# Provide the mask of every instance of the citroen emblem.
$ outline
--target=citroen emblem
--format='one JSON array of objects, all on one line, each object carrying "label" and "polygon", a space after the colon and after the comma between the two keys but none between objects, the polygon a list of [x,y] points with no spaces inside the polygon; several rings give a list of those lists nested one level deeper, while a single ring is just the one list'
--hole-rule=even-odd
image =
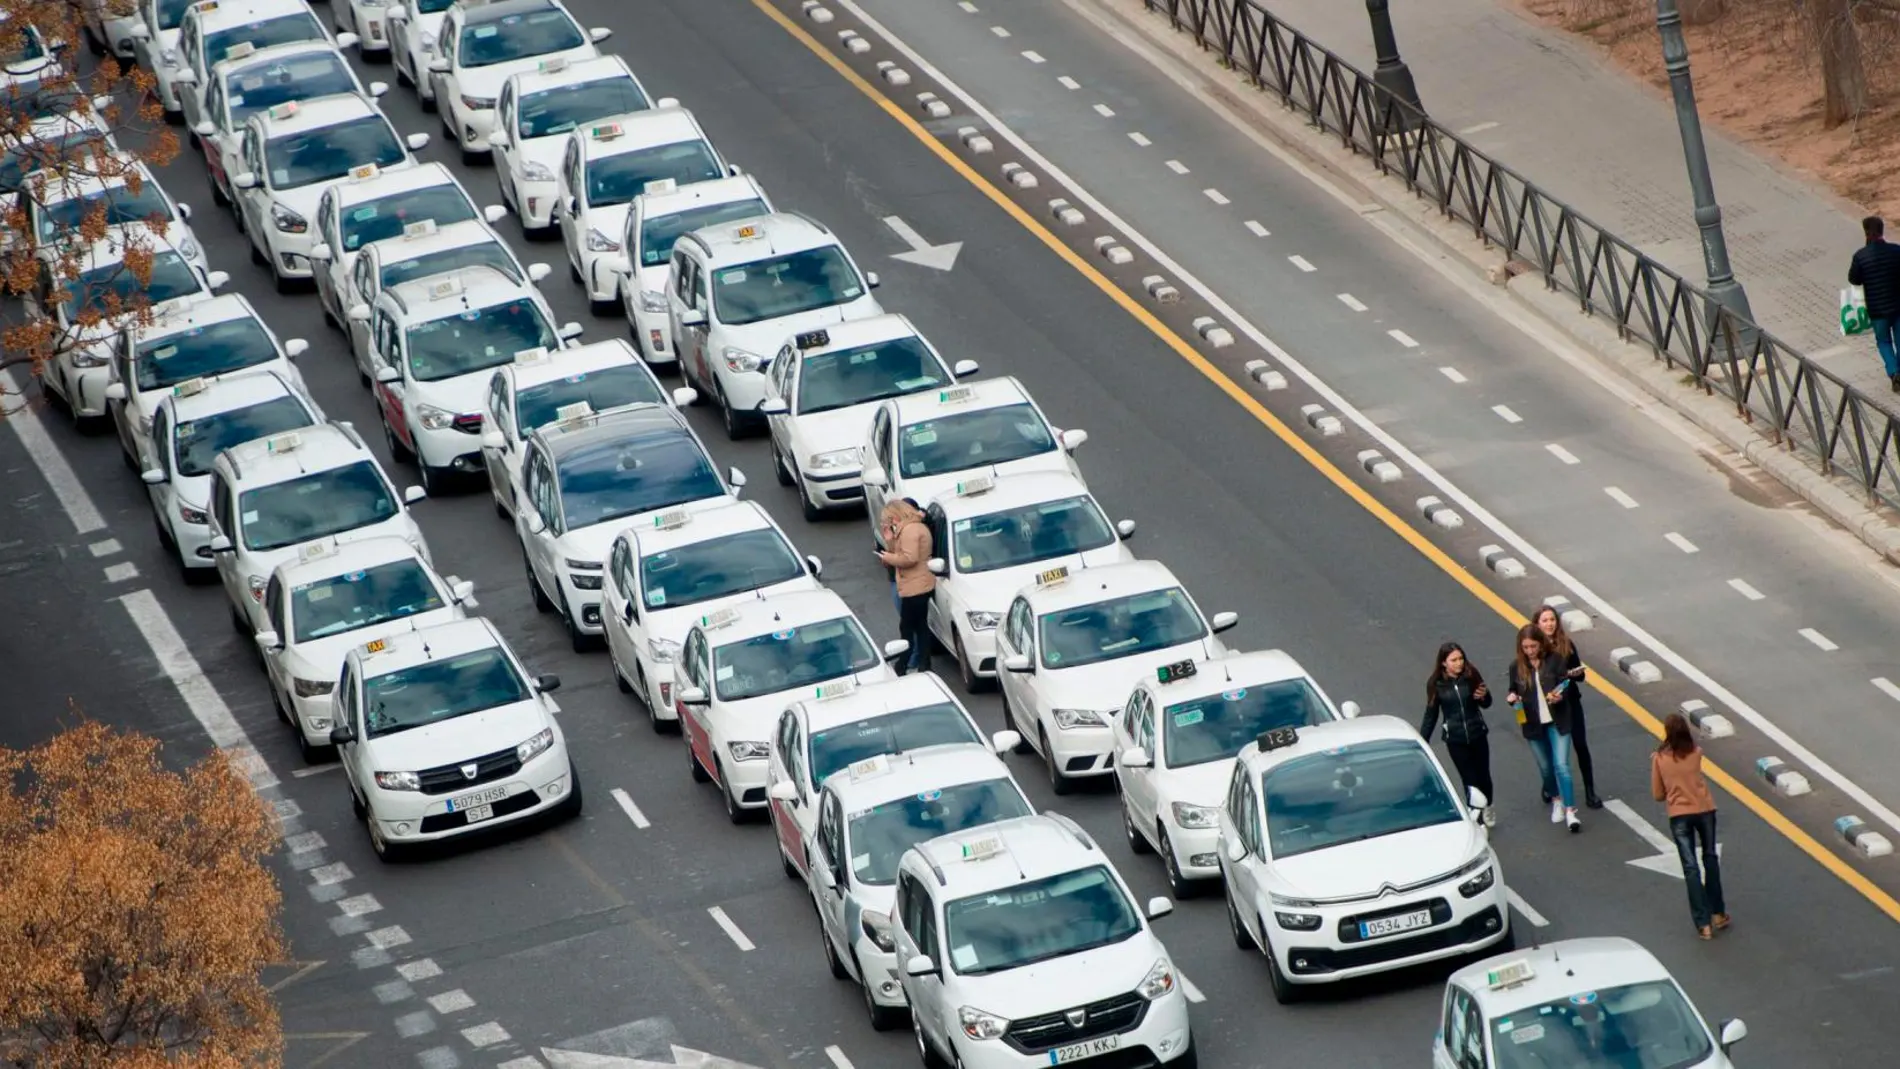
[{"label": "citroen emblem", "polygon": [[472,780],[477,777],[479,769],[479,765],[475,763],[471,763],[460,766],[460,770],[466,779]]},{"label": "citroen emblem", "polygon": [[1065,1017],[1069,1025],[1074,1028],[1081,1028],[1086,1023],[1087,1017],[1087,1013],[1086,1008],[1070,1010],[1065,1012]]}]

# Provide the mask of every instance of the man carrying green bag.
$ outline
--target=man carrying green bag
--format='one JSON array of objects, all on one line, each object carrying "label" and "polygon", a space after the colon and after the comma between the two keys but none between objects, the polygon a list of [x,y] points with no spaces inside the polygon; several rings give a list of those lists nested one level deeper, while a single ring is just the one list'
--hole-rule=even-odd
[{"label": "man carrying green bag", "polygon": [[1841,325],[1844,335],[1872,332],[1893,391],[1900,394],[1900,353],[1897,349],[1896,330],[1900,328],[1900,248],[1884,240],[1884,222],[1880,217],[1870,216],[1862,221],[1866,242],[1853,256],[1848,277],[1849,284],[1860,289],[1862,297],[1856,302],[1852,291],[1842,292]]}]

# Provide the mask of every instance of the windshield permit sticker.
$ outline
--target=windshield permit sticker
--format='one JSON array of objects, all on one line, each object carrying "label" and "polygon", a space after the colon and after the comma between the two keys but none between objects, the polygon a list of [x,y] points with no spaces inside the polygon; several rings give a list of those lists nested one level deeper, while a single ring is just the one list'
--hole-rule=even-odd
[{"label": "windshield permit sticker", "polygon": [[586,380],[588,374],[583,372],[568,376],[563,379],[563,382],[569,384],[579,384]]},{"label": "windshield permit sticker", "polygon": [[1050,651],[1045,654],[1045,661],[1052,667],[1060,664],[1063,659],[1062,655],[1058,652]]},{"label": "windshield permit sticker", "polygon": [[346,573],[343,578],[346,582],[353,583],[359,582],[366,577],[366,572],[361,570]]},{"label": "windshield permit sticker", "polygon": [[973,946],[969,945],[952,947],[951,955],[953,964],[960,970],[966,970],[976,967],[978,956]]},{"label": "windshield permit sticker", "polygon": [[377,218],[378,210],[373,203],[368,206],[357,208],[351,212],[351,219],[355,222],[363,222]]},{"label": "windshield permit sticker", "polygon": [[965,554],[958,557],[959,567],[966,570],[971,569],[974,563],[973,556]]},{"label": "windshield permit sticker", "polygon": [[720,273],[719,282],[723,285],[734,285],[744,283],[747,279],[747,272],[743,269],[732,269]]},{"label": "windshield permit sticker", "polygon": [[852,861],[854,871],[862,871],[870,866],[871,856],[869,853],[853,855]]},{"label": "windshield permit sticker", "polygon": [[934,429],[924,428],[906,430],[906,441],[908,445],[917,446],[928,446],[934,444],[938,439],[938,434]]},{"label": "windshield permit sticker", "polygon": [[481,310],[469,310],[460,314],[460,318],[464,321],[472,322],[481,318],[482,314]]},{"label": "windshield permit sticker", "polygon": [[1533,1023],[1514,1030],[1510,1033],[1514,1045],[1520,1045],[1540,1040],[1545,1034],[1545,1026],[1540,1023]]},{"label": "windshield permit sticker", "polygon": [[943,792],[940,790],[930,790],[918,793],[917,800],[928,803],[935,802],[940,800]]},{"label": "windshield permit sticker", "polygon": [[1176,727],[1186,727],[1201,723],[1205,717],[1204,711],[1197,709],[1193,709],[1173,714],[1173,721]]},{"label": "windshield permit sticker", "polygon": [[1236,689],[1223,692],[1221,696],[1226,702],[1237,702],[1243,700],[1248,693],[1246,689]]},{"label": "windshield permit sticker", "polygon": [[328,600],[334,596],[334,590],[329,587],[316,587],[308,590],[305,596],[308,602],[319,602]]},{"label": "windshield permit sticker", "polygon": [[484,39],[496,36],[499,32],[499,27],[490,25],[486,25],[473,28],[471,36],[477,39]]},{"label": "windshield permit sticker", "polygon": [[258,521],[260,512],[253,510],[243,512],[241,518],[243,523],[248,524],[254,523]]},{"label": "windshield permit sticker", "polygon": [[649,590],[647,594],[647,601],[650,606],[660,606],[666,603],[667,597],[665,589],[661,587],[656,587]]},{"label": "windshield permit sticker", "polygon": [[185,423],[177,426],[176,431],[176,436],[181,440],[190,438],[195,435],[197,431],[197,427],[195,423]]},{"label": "windshield permit sticker", "polygon": [[724,682],[730,680],[734,675],[736,671],[736,667],[731,665],[727,665],[716,668],[715,675],[716,682]]},{"label": "windshield permit sticker", "polygon": [[1582,1006],[1595,1004],[1598,1000],[1598,994],[1594,991],[1589,991],[1570,996],[1568,1000],[1571,1004]]},{"label": "windshield permit sticker", "polygon": [[172,345],[162,347],[155,350],[151,353],[154,359],[161,360],[168,359],[178,353],[178,346]]},{"label": "windshield permit sticker", "polygon": [[915,378],[899,379],[895,384],[898,389],[906,391],[911,391],[938,384],[935,376],[925,376]]},{"label": "windshield permit sticker", "polygon": [[786,629],[784,630],[776,631],[772,633],[772,639],[779,641],[787,641],[793,638],[796,629]]}]

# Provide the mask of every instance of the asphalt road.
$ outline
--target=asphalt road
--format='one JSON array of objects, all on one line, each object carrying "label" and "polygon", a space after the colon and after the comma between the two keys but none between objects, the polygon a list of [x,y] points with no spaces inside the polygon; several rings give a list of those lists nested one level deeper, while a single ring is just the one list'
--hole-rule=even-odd
[{"label": "asphalt road", "polygon": [[[780,872],[767,828],[728,826],[710,788],[690,783],[678,739],[653,735],[638,708],[615,690],[604,654],[573,655],[559,627],[529,607],[515,538],[480,494],[427,501],[417,511],[442,569],[475,580],[484,607],[536,670],[560,674],[562,719],[590,798],[582,820],[550,830],[524,830],[413,865],[379,865],[351,818],[338,772],[305,769],[270,708],[250,643],[232,634],[219,589],[186,589],[155,545],[143,488],[118,463],[116,442],[51,430],[105,519],[106,531],[74,535],[12,437],[0,437],[16,508],[0,573],[6,609],[33,638],[4,730],[9,744],[37,737],[73,693],[95,714],[202,747],[186,709],[112,597],[134,588],[152,590],[219,694],[278,775],[298,836],[282,857],[288,927],[300,960],[323,963],[282,988],[293,1065],[498,1065],[561,1048],[663,1059],[673,1043],[761,1066],[834,1066],[893,1067],[913,1060],[908,1036],[871,1033],[850,988],[826,976],[808,898]],[[656,95],[679,95],[729,156],[760,177],[777,201],[825,220],[884,281],[883,303],[912,317],[946,354],[1024,379],[1059,424],[1091,431],[1079,458],[1110,515],[1138,520],[1137,551],[1168,561],[1208,610],[1242,611],[1234,646],[1286,648],[1318,675],[1335,698],[1410,717],[1437,642],[1456,636],[1494,676],[1510,641],[1501,619],[1354,503],[868,102],[744,0],[656,0],[633,11],[601,0],[574,0],[584,23],[615,27],[617,48]],[[1725,806],[1722,839],[1736,932],[1709,946],[1694,941],[1677,881],[1625,864],[1650,850],[1608,814],[1588,814],[1582,836],[1565,836],[1542,820],[1527,754],[1501,741],[1499,846],[1508,883],[1544,918],[1543,937],[1626,934],[1668,962],[1710,1018],[1745,1016],[1751,1027],[1744,1064],[1876,1065],[1889,1049],[1881,1018],[1899,994],[1893,924],[1740,806]],[[1259,1066],[1268,1041],[1277,1060],[1377,1067],[1421,1064],[1433,1030],[1443,968],[1361,984],[1294,1009],[1273,1006],[1261,961],[1233,950],[1217,900],[1186,903],[1159,931],[1205,1000],[1192,1011],[1206,1065]],[[328,412],[373,430],[377,412],[312,296],[277,297],[227,220],[216,219],[196,157],[187,152],[161,177],[172,194],[199,207],[198,235],[282,336],[312,340],[302,371]],[[826,560],[826,578],[883,637],[896,633],[883,576],[868,560],[861,517],[808,525],[772,479],[763,443],[726,444],[703,412],[694,415],[716,455],[740,466],[800,547]],[[1605,705],[1591,720],[1602,792],[1661,820],[1645,793],[1647,737]],[[1056,804],[1102,840],[1140,893],[1165,890],[1157,864],[1127,854],[1112,794],[1098,790]],[[948,275],[884,259],[905,247],[879,220],[895,213],[931,239],[966,243]],[[556,265],[546,291],[563,319],[582,319],[595,339],[625,329],[617,319],[589,319],[579,289],[560,279],[560,245],[522,244],[523,256]],[[103,584],[88,546],[113,536],[139,576]],[[434,145],[424,154],[454,166],[479,200],[493,200],[493,176]],[[401,131],[441,131],[399,90],[384,104]],[[1320,194],[1275,188],[1283,215],[1324,217]],[[1036,760],[1009,760],[1037,804],[1055,805]],[[623,789],[651,825],[638,829],[608,794]],[[969,701],[987,728],[1001,727],[994,698]],[[707,912],[717,906],[753,947],[743,950]],[[1362,255],[1343,239],[1335,256]]]}]

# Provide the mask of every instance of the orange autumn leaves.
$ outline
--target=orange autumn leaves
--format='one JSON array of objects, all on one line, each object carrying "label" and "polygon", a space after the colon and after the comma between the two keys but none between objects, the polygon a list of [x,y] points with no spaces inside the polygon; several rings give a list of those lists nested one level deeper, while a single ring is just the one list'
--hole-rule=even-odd
[{"label": "orange autumn leaves", "polygon": [[220,754],[178,773],[163,766],[156,740],[85,722],[28,751],[0,751],[0,825],[0,1065],[34,1069],[236,1069],[281,1062],[281,1030],[274,1002],[260,977],[263,968],[286,957],[276,921],[281,895],[265,861],[277,838],[273,814]]}]

